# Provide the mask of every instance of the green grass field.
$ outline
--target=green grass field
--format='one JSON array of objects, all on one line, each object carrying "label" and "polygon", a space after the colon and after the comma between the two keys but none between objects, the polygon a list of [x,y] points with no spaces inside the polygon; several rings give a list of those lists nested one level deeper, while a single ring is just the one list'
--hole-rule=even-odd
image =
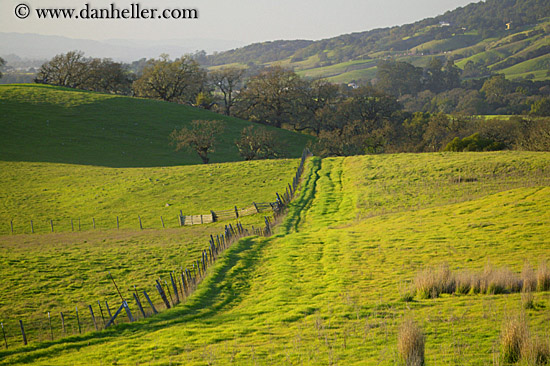
[{"label": "green grass field", "polygon": [[[201,109],[172,103],[88,92],[36,84],[17,84],[13,85],[0,85],[0,126],[3,132],[0,138],[0,161],[48,162],[115,167],[148,167],[199,164],[200,160],[195,152],[176,151],[169,143],[169,135],[174,129],[188,126],[192,120],[222,120],[225,128],[211,157],[212,163],[242,160],[234,143],[243,128],[249,126],[250,122],[224,116]],[[299,157],[309,138],[286,130],[272,129],[285,144],[289,157]]]},{"label": "green grass field", "polygon": [[[269,238],[247,237],[231,247],[213,267],[195,294],[182,305],[151,318],[132,324],[122,324],[103,332],[87,334],[0,351],[0,364],[123,364],[250,365],[261,364],[354,365],[397,364],[397,331],[404,317],[414,317],[426,333],[426,364],[463,365],[486,365],[498,358],[500,329],[505,317],[521,311],[521,294],[478,295],[443,295],[437,299],[401,300],[418,272],[430,266],[447,263],[452,270],[483,269],[488,263],[519,273],[527,261],[534,267],[550,259],[550,240],[548,236],[550,220],[549,153],[501,152],[485,153],[406,154],[323,159],[313,158],[308,162],[301,189],[276,235]],[[117,261],[126,264],[116,278],[156,277],[163,261],[170,263],[173,259],[158,259],[155,253],[149,258],[160,263],[144,271],[144,266],[131,252],[136,243],[162,243],[162,252],[170,253],[180,240],[164,240],[154,232],[127,232],[123,235],[138,236],[100,245],[103,233],[92,233],[89,239],[70,233],[58,234],[60,244],[90,240],[100,247],[118,248]],[[526,311],[532,333],[548,336],[550,292],[535,292],[535,307]],[[21,279],[26,275],[9,278],[12,269],[6,273],[11,288],[21,282],[22,292],[42,298],[39,282],[48,275],[38,271],[33,272],[34,281]],[[20,235],[17,248],[30,244],[25,256],[13,260],[31,269],[42,261],[40,252],[32,248],[36,235]],[[208,226],[190,228],[201,232],[168,231],[193,238],[208,235]],[[79,251],[93,257],[92,249],[81,243],[74,250],[74,260]],[[103,273],[96,280],[107,287],[108,280]],[[6,253],[23,253],[24,249],[7,248]],[[91,289],[86,277],[80,284]],[[10,240],[4,235],[4,249]]]},{"label": "green grass field", "polygon": [[43,233],[51,231],[49,220],[54,220],[54,231],[72,231],[80,223],[81,230],[91,230],[94,220],[98,229],[116,229],[116,216],[122,229],[135,229],[139,227],[138,214],[145,228],[162,228],[161,215],[167,227],[179,227],[178,216],[181,210],[184,215],[210,214],[211,209],[215,211],[249,207],[255,202],[275,202],[275,192],[283,193],[296,171],[298,164],[295,159],[273,160],[187,166],[148,168],[115,168],[49,163],[14,162],[0,162],[0,234],[10,234],[12,222],[16,234],[31,233],[31,219],[35,233]]},{"label": "green grass field", "polygon": [[[164,276],[170,271],[190,266],[207,246],[208,238],[223,233],[224,226],[237,220],[226,220],[210,224],[180,227],[177,217],[181,209],[184,215],[207,214],[212,210],[220,211],[251,206],[253,202],[275,202],[275,192],[283,193],[295,174],[299,161],[289,159],[172,167],[146,168],[112,168],[46,163],[27,163],[3,162],[1,172],[0,216],[5,223],[0,238],[0,255],[4,261],[3,272],[5,286],[10,289],[9,296],[0,297],[0,316],[4,322],[21,318],[35,323],[27,324],[29,335],[35,338],[40,335],[35,326],[45,320],[44,315],[49,311],[56,316],[54,321],[59,322],[59,312],[72,310],[77,305],[81,308],[99,300],[113,303],[117,298],[115,289],[107,278],[108,270],[112,272],[122,288],[129,289],[133,286],[151,292],[155,276]],[[269,212],[238,218],[246,227],[262,227],[265,215],[270,216]],[[140,215],[145,230],[139,230],[137,216]],[[54,233],[50,233],[49,217],[54,219]],[[10,235],[9,221],[13,222],[15,235]],[[119,216],[120,230],[116,230],[116,216]],[[33,220],[34,233],[32,235],[29,220]],[[167,228],[162,230],[161,215]],[[91,228],[95,218],[96,229]]]}]

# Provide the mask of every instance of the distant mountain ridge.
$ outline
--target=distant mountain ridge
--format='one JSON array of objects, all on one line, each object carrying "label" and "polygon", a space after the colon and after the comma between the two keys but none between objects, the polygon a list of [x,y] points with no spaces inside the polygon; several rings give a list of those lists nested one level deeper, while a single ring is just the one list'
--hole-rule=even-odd
[{"label": "distant mountain ridge", "polygon": [[231,49],[243,45],[243,42],[231,40],[203,39],[171,39],[159,41],[155,40],[149,41],[141,40],[114,39],[102,41],[83,39],[77,39],[60,36],[43,35],[28,33],[0,33],[0,56],[14,54],[22,58],[33,59],[48,59],[58,54],[74,50],[82,50],[88,57],[111,58],[117,61],[131,62],[143,58],[152,58],[157,57],[164,52],[175,58],[187,53],[192,53],[198,50],[203,50],[211,52]]}]

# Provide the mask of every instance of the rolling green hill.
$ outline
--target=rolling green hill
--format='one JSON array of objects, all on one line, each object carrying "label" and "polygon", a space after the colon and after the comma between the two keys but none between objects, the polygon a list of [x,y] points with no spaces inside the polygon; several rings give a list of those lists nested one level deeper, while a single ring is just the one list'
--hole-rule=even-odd
[{"label": "rolling green hill", "polygon": [[[405,317],[415,318],[426,334],[426,358],[429,364],[486,365],[498,359],[500,328],[506,317],[524,311],[532,334],[548,335],[549,292],[534,292],[534,307],[524,309],[520,293],[445,295],[434,299],[406,298],[416,274],[430,266],[447,263],[453,271],[507,268],[518,275],[526,265],[541,269],[550,258],[550,239],[547,234],[550,226],[550,157],[549,153],[499,152],[495,153],[445,153],[384,155],[321,159],[313,158],[308,162],[300,193],[291,206],[285,220],[275,235],[269,238],[248,237],[233,245],[209,271],[208,276],[185,304],[137,323],[119,325],[106,331],[72,336],[62,340],[13,347],[0,351],[0,364],[73,364],[77,361],[88,364],[158,364],[215,365],[296,364],[391,365],[397,363],[397,330]],[[140,261],[126,261],[121,276],[153,279],[158,275],[132,263]],[[27,291],[39,298],[40,279],[46,275],[38,269]],[[40,268],[39,251],[29,246],[28,266]],[[132,255],[121,250],[133,246],[129,242],[113,244],[122,260]],[[86,243],[80,243],[81,249],[91,255]],[[173,241],[167,241],[166,248],[176,246]],[[21,236],[22,243],[31,240]]]},{"label": "rolling green hill", "polygon": [[[549,79],[547,62],[532,64],[532,60],[549,53],[550,41],[550,7],[542,0],[488,0],[467,5],[433,18],[425,19],[411,24],[344,35],[313,42],[301,41],[284,41],[259,43],[209,56],[200,62],[211,67],[240,64],[244,66],[280,64],[293,69],[301,75],[317,78],[327,78],[334,82],[342,83],[370,81],[376,77],[376,65],[378,61],[390,58],[400,61],[412,62],[417,66],[425,66],[432,57],[452,58],[462,68],[468,60],[479,63],[495,72],[504,72],[509,78],[526,77],[541,80]],[[526,71],[507,70],[515,64]]]},{"label": "rolling green hill", "polygon": [[[50,162],[118,167],[141,167],[197,164],[201,162],[195,152],[176,151],[169,144],[169,135],[176,128],[188,126],[192,120],[221,120],[225,126],[210,162],[225,162],[242,160],[234,143],[243,128],[249,126],[250,122],[224,116],[201,109],[171,103],[96,93],[43,85],[0,85],[0,127],[3,132],[0,137],[0,161]],[[309,137],[284,130],[273,129],[279,138],[286,143],[289,157],[299,157]]]}]

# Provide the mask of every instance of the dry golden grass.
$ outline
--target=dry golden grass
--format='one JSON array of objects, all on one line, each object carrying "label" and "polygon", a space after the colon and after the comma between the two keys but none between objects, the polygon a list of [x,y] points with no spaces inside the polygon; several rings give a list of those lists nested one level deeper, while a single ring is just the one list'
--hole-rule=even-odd
[{"label": "dry golden grass", "polygon": [[522,291],[521,298],[522,307],[527,310],[530,309],[534,309],[535,307],[534,300],[534,296],[532,292],[530,291]]},{"label": "dry golden grass", "polygon": [[415,279],[415,286],[419,297],[424,299],[429,298],[437,298],[442,293],[450,293],[454,292],[455,286],[455,280],[451,271],[449,268],[448,264],[445,263],[435,268],[428,268],[418,273]]},{"label": "dry golden grass", "polygon": [[406,319],[400,327],[398,337],[398,351],[402,362],[407,366],[420,366],[424,365],[425,345],[425,337],[422,330],[418,326],[412,319]]},{"label": "dry golden grass", "polygon": [[548,340],[545,340],[539,337],[532,337],[526,341],[521,351],[521,358],[524,363],[529,366],[539,366],[548,365],[550,361],[550,344]]},{"label": "dry golden grass", "polygon": [[507,319],[501,332],[501,357],[503,362],[508,363],[515,363],[519,361],[521,357],[522,351],[527,342],[529,337],[527,323],[524,316],[515,316]]},{"label": "dry golden grass", "polygon": [[522,290],[526,292],[535,291],[536,291],[537,285],[537,278],[535,270],[526,262],[522,270],[521,274],[521,278],[523,285]]},{"label": "dry golden grass", "polygon": [[528,264],[525,265],[520,275],[507,268],[497,268],[487,265],[482,272],[470,272],[468,271],[453,273],[446,263],[436,267],[430,267],[419,272],[415,278],[414,285],[418,296],[422,299],[435,298],[444,293],[451,294],[455,293],[464,295],[469,293],[474,294],[500,294],[537,291],[546,291],[550,290],[550,269],[546,263],[542,263],[536,273]]},{"label": "dry golden grass", "polygon": [[481,275],[481,292],[488,294],[498,294],[518,292],[521,290],[522,286],[521,280],[517,274],[506,268],[494,268],[490,266],[487,266]]},{"label": "dry golden grass", "polygon": [[539,266],[537,273],[537,290],[540,291],[549,291],[550,289],[550,269],[548,263],[544,262],[542,262]]}]

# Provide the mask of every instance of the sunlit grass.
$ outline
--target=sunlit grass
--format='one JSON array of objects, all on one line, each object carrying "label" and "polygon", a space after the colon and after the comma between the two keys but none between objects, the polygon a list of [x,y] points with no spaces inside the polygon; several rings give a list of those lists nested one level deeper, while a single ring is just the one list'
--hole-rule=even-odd
[{"label": "sunlit grass", "polygon": [[[277,234],[270,238],[247,238],[234,245],[213,268],[196,293],[184,304],[140,323],[119,326],[110,331],[1,353],[4,363],[30,362],[40,364],[105,363],[181,363],[189,365],[222,364],[393,365],[399,361],[397,342],[399,328],[405,319],[413,319],[424,332],[426,364],[485,365],[500,357],[500,331],[509,314],[524,311],[531,334],[547,335],[550,294],[546,291],[533,293],[533,308],[524,309],[520,293],[451,295],[443,294],[439,298],[403,300],[401,292],[422,269],[447,263],[451,271],[482,270],[489,263],[497,268],[505,267],[519,275],[527,262],[537,269],[540,261],[549,260],[550,189],[541,172],[550,162],[549,154],[510,153],[392,155],[309,160],[300,195],[295,200]],[[499,177],[511,176],[500,185],[478,183],[474,191],[456,188],[455,178],[462,172],[478,178],[494,174]],[[414,189],[422,186],[413,183],[423,178],[429,183],[426,189]]]}]

